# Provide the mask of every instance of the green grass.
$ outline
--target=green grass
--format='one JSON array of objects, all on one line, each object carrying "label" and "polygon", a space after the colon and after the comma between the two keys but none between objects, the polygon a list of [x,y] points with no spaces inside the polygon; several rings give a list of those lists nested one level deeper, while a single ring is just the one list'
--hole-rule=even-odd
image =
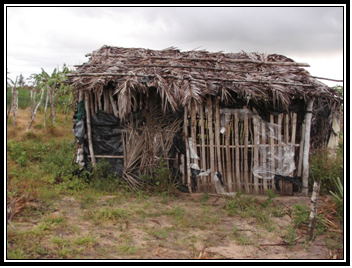
[{"label": "green grass", "polygon": [[[8,126],[7,149],[7,194],[8,202],[23,195],[33,199],[40,207],[28,207],[14,217],[11,222],[17,229],[7,228],[7,259],[75,259],[139,258],[144,257],[155,258],[155,249],[159,247],[160,258],[167,257],[170,252],[179,250],[181,258],[198,258],[200,251],[199,247],[225,246],[233,240],[239,245],[250,245],[258,248],[258,241],[268,235],[279,235],[293,245],[297,234],[294,227],[307,225],[308,208],[299,203],[292,208],[293,226],[277,226],[275,217],[282,217],[288,213],[279,205],[274,205],[276,195],[269,191],[265,202],[238,192],[235,197],[223,197],[213,204],[214,197],[208,194],[201,195],[199,201],[190,201],[178,196],[173,184],[165,183],[163,179],[168,178],[169,174],[162,162],[149,179],[155,184],[138,193],[129,191],[121,179],[115,176],[104,176],[104,164],[96,172],[83,177],[75,175],[76,168],[71,162],[76,147],[72,143],[72,125],[59,115],[58,125],[43,127],[41,113],[30,131],[25,133],[27,122],[14,127]],[[328,232],[318,221],[315,235],[328,233],[325,242],[329,249],[334,250],[343,247],[341,234]],[[252,227],[253,233],[242,231],[235,227],[238,220]],[[67,203],[67,207],[61,207],[62,203]],[[143,244],[138,242],[138,235]],[[224,258],[220,253],[217,258]]]}]

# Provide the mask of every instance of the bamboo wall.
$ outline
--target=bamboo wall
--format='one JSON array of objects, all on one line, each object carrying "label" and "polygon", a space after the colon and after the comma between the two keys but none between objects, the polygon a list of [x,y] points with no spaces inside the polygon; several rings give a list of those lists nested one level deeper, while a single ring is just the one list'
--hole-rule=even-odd
[{"label": "bamboo wall", "polygon": [[[284,147],[282,142],[292,144],[295,152],[295,170],[289,176],[300,175],[302,167],[302,151],[296,138],[297,130],[301,128],[297,123],[297,114],[280,114],[276,116],[270,115],[270,122],[279,125],[276,129],[271,129],[271,133],[265,133],[265,125],[259,122],[258,118],[247,116],[240,118],[238,109],[221,109],[217,98],[214,103],[209,97],[206,103],[196,106],[192,104],[185,107],[184,127],[185,140],[191,139],[193,148],[200,159],[191,158],[189,145],[186,141],[187,151],[183,181],[190,185],[191,179],[190,164],[196,163],[201,170],[211,170],[210,176],[197,177],[197,188],[195,192],[207,192],[212,193],[216,192],[213,180],[214,172],[221,172],[226,192],[235,192],[239,189],[248,194],[266,194],[269,188],[282,195],[293,195],[293,184],[280,180],[279,184],[281,189],[277,192],[274,180],[256,177],[252,171],[260,165],[270,170],[274,173],[276,168],[280,168],[283,163],[275,158],[282,157]],[[248,109],[245,105],[242,109]],[[267,159],[268,155],[273,159]]]},{"label": "bamboo wall", "polygon": [[[191,103],[184,107],[183,125],[188,127],[183,127],[185,142],[191,139],[192,143],[186,142],[186,155],[176,154],[176,158],[169,158],[167,153],[160,155],[169,160],[173,160],[175,169],[181,167],[183,174],[183,183],[187,185],[191,192],[191,164],[197,164],[200,169],[205,171],[210,169],[211,173],[207,176],[197,177],[197,187],[195,191],[199,193],[204,192],[215,193],[216,189],[213,180],[214,172],[219,172],[225,185],[224,190],[228,192],[235,192],[239,189],[248,194],[266,194],[269,188],[282,195],[292,195],[293,187],[291,183],[287,183],[281,180],[279,183],[281,190],[276,190],[274,179],[267,179],[255,176],[253,171],[259,167],[266,167],[272,173],[283,164],[275,158],[281,158],[284,151],[283,142],[293,144],[295,154],[294,158],[296,169],[289,176],[302,176],[302,166],[304,137],[303,132],[305,128],[305,124],[298,125],[297,120],[297,114],[280,114],[276,116],[270,115],[270,123],[278,125],[277,129],[271,129],[269,134],[264,124],[256,117],[246,116],[242,118],[239,114],[240,109],[221,109],[217,98],[213,99],[208,98],[206,102],[195,105]],[[117,102],[112,99],[110,91],[104,90],[101,98],[98,93],[92,94],[86,94],[86,110],[93,114],[99,109],[118,116]],[[103,157],[108,158],[113,156],[95,156],[90,148],[92,161],[96,162],[94,157]],[[200,159],[192,158],[190,145]],[[124,157],[128,155],[125,148]],[[248,110],[245,105],[241,109]]]}]

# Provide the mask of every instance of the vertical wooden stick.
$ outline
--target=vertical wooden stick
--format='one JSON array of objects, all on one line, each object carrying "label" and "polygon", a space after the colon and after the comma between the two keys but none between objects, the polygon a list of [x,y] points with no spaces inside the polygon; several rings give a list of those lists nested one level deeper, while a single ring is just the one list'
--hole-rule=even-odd
[{"label": "vertical wooden stick", "polygon": [[[191,135],[193,142],[193,149],[195,153],[199,156],[197,148],[197,124],[196,111],[196,107],[194,102],[192,102],[191,107]],[[199,193],[201,189],[200,181],[200,177],[198,175],[197,180],[197,192]],[[199,167],[199,163],[198,159],[193,159],[193,163],[197,164]]]},{"label": "vertical wooden stick", "polygon": [[[206,162],[205,145],[205,134],[204,127],[205,123],[204,116],[204,110],[203,112],[204,107],[203,104],[200,104],[200,119],[201,137],[201,164],[200,168],[204,170],[208,169],[207,168]],[[202,181],[203,191],[206,191],[207,183],[207,178],[210,176],[206,176],[202,178]]]},{"label": "vertical wooden stick", "polygon": [[231,134],[230,138],[230,142],[231,148],[230,146],[231,170],[231,178],[233,191],[235,191],[236,187],[235,178],[235,147],[234,149],[235,142],[234,135],[235,137],[234,130],[234,115],[232,112],[230,115],[230,125],[229,130]]},{"label": "vertical wooden stick", "polygon": [[305,127],[305,140],[304,144],[303,161],[303,169],[302,188],[303,186],[302,192],[303,196],[308,196],[308,188],[309,168],[309,159],[310,139],[311,123],[312,113],[313,101],[309,100],[307,104],[307,111],[305,117],[305,122],[306,126]]},{"label": "vertical wooden stick", "polygon": [[208,124],[209,136],[210,156],[210,165],[211,171],[210,175],[211,181],[210,179],[212,186],[212,190],[215,189],[214,183],[213,179],[215,170],[215,160],[214,145],[214,141],[213,122],[213,113],[212,100],[210,96],[207,100],[208,116]]},{"label": "vertical wooden stick", "polygon": [[97,113],[98,109],[98,94],[96,91],[94,94],[95,98],[93,99],[95,99],[94,104],[95,109],[95,113]]},{"label": "vertical wooden stick", "polygon": [[315,181],[314,183],[312,196],[311,198],[310,213],[310,217],[308,229],[307,235],[308,233],[308,239],[309,241],[313,239],[313,231],[316,223],[317,209],[317,203],[319,195],[320,185],[320,181]]},{"label": "vertical wooden stick", "polygon": [[186,153],[186,167],[187,173],[186,173],[188,188],[190,193],[192,193],[191,184],[191,178],[190,159],[190,152],[188,134],[188,107],[189,106],[185,105],[184,110],[184,131],[185,135]]},{"label": "vertical wooden stick", "polygon": [[[271,174],[274,174],[275,172],[275,147],[274,134],[275,136],[274,130],[272,127],[270,130],[270,146],[271,160],[270,158],[271,166]],[[276,188],[275,186],[275,182],[274,178],[271,180],[273,192]],[[274,117],[271,113],[270,116],[270,123],[274,124]]]},{"label": "vertical wooden stick", "polygon": [[85,105],[87,124],[87,131],[89,150],[92,164],[95,169],[96,166],[96,161],[93,149],[92,139],[91,126],[90,117],[89,96],[89,92],[85,92]]},{"label": "vertical wooden stick", "polygon": [[222,167],[221,151],[220,134],[220,115],[219,104],[219,100],[220,99],[216,98],[215,105],[216,112],[215,113],[215,137],[217,156],[218,172],[220,172],[223,177],[224,178],[225,178],[224,173]]},{"label": "vertical wooden stick", "polygon": [[104,111],[108,113],[109,113],[109,100],[107,92],[107,90],[103,90],[103,94],[102,92],[103,96],[104,106]]},{"label": "vertical wooden stick", "polygon": [[[253,138],[254,146],[254,156],[252,160],[253,164],[253,168],[256,170],[258,169],[259,155],[258,149],[259,143],[258,123],[258,119],[257,117],[253,117],[253,128],[254,140]],[[254,192],[255,194],[259,194],[259,190],[258,177],[256,176],[254,176]]]},{"label": "vertical wooden stick", "polygon": [[118,111],[116,103],[114,99],[113,98],[112,93],[112,89],[110,89],[108,93],[109,95],[110,102],[113,110],[114,116],[118,117]]},{"label": "vertical wooden stick", "polygon": [[241,190],[241,185],[240,166],[240,161],[239,142],[239,137],[238,116],[238,112],[239,111],[235,110],[234,117],[234,124],[235,142],[235,155],[236,153],[235,162],[236,162],[235,169],[235,174],[236,174],[235,178],[237,185],[237,190]]},{"label": "vertical wooden stick", "polygon": [[233,192],[232,180],[231,165],[231,161],[230,142],[230,128],[231,114],[227,113],[225,115],[226,130],[225,134],[226,152],[226,158],[227,176],[228,192]]},{"label": "vertical wooden stick", "polygon": [[[277,163],[279,170],[282,170],[283,166],[282,157],[282,149],[283,145],[282,134],[282,130],[283,114],[279,114],[278,117],[278,131],[277,135],[278,153],[278,159]],[[284,188],[285,182],[282,180],[280,180],[279,183],[281,189],[281,193],[285,193],[285,186]]]},{"label": "vertical wooden stick", "polygon": [[303,159],[304,143],[304,137],[305,127],[305,123],[303,122],[301,126],[301,139],[300,144],[299,157],[297,171],[297,176],[302,176],[302,171]]},{"label": "vertical wooden stick", "polygon": [[[244,163],[244,177],[245,191],[248,195],[251,191],[250,189],[252,188],[249,184],[249,178],[248,159],[248,146],[249,134],[248,136],[249,131],[248,126],[249,128],[248,120],[248,116],[249,115],[245,114],[244,119],[244,155],[243,159]],[[243,109],[247,109],[246,105]]]},{"label": "vertical wooden stick", "polygon": [[262,135],[261,139],[263,147],[262,148],[261,153],[262,151],[261,157],[263,170],[265,170],[265,172],[263,174],[263,184],[264,192],[266,195],[267,191],[267,179],[265,178],[267,174],[266,173],[267,166],[266,161],[266,155],[268,147],[267,149],[266,145],[266,133],[265,124],[262,120],[261,132],[262,130]]},{"label": "vertical wooden stick", "polygon": [[97,93],[98,99],[97,97],[98,101],[98,104],[99,110],[103,110],[101,99],[102,94],[103,90],[102,87]]},{"label": "vertical wooden stick", "polygon": [[92,92],[89,92],[89,97],[90,101],[89,101],[91,113],[92,116],[94,113],[94,107],[93,103]]}]

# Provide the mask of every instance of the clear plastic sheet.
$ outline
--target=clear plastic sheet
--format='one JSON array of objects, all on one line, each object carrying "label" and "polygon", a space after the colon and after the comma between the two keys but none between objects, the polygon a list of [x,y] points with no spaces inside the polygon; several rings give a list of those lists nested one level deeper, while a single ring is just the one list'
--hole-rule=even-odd
[{"label": "clear plastic sheet", "polygon": [[[255,176],[259,178],[270,179],[274,179],[274,175],[289,176],[295,171],[294,153],[294,146],[290,143],[285,143],[284,138],[279,132],[279,130],[282,126],[264,121],[260,116],[247,109],[236,109],[239,120],[243,120],[247,117],[252,119],[253,123],[257,124],[259,137],[258,136],[259,160],[253,160],[258,162],[252,167],[252,171]],[[222,118],[221,122],[228,123],[227,120],[226,113],[233,113],[233,109],[221,109]],[[267,140],[273,139],[276,143],[273,152],[269,144],[260,144],[263,138]],[[262,130],[264,124],[264,133]]]}]

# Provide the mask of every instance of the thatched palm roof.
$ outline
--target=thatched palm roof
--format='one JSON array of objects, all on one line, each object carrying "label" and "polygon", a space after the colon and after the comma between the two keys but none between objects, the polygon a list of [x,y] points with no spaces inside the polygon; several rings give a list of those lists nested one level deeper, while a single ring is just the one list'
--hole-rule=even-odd
[{"label": "thatched palm roof", "polygon": [[192,99],[197,103],[204,101],[206,96],[213,95],[219,96],[223,102],[233,101],[234,96],[244,99],[250,99],[254,101],[269,101],[276,105],[284,107],[290,104],[292,99],[303,99],[317,97],[327,99],[333,102],[340,102],[336,92],[310,75],[303,67],[309,67],[307,63],[298,63],[282,55],[273,54],[249,53],[242,52],[238,53],[213,53],[205,51],[192,51],[182,52],[175,48],[170,48],[159,51],[139,48],[127,48],[104,46],[92,53],[85,55],[90,57],[88,62],[80,65],[74,73],[69,75],[68,83],[74,86],[76,92],[81,90],[103,91],[103,86],[112,81],[115,86],[114,94],[117,94],[120,117],[130,113],[132,100],[140,93],[147,94],[149,87],[155,87],[161,98],[164,110],[170,109],[175,111],[181,106],[186,106]]}]

